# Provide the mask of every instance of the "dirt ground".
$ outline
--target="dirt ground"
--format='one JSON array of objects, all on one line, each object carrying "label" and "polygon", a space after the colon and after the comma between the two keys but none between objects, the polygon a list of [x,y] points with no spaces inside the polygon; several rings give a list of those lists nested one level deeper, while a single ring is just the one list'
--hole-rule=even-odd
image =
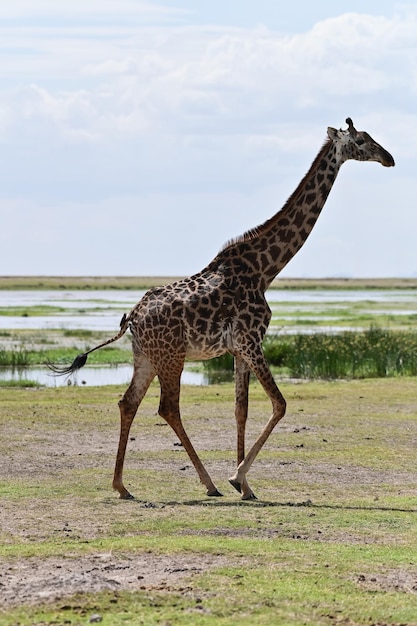
[{"label": "dirt ground", "polygon": [[[193,555],[178,555],[171,557],[144,553],[137,555],[117,555],[110,553],[100,553],[86,556],[55,557],[42,559],[32,558],[10,562],[0,571],[0,602],[3,609],[25,605],[64,600],[78,593],[94,593],[107,590],[118,591],[152,590],[161,591],[173,591],[184,594],[193,593],[192,577],[213,568],[230,564],[230,560],[223,556],[201,555],[197,558]],[[362,574],[355,576],[354,581],[365,589],[372,592],[383,591],[417,594],[417,573],[414,569],[406,570],[402,569],[367,575]]]},{"label": "dirt ground", "polygon": [[[205,571],[211,567],[222,565],[227,561],[223,556],[199,556],[197,561],[194,556],[178,555],[171,557],[143,553],[139,555],[117,555],[110,553],[100,553],[86,556],[74,556],[46,558],[42,559],[32,558],[10,562],[0,571],[0,602],[3,609],[22,605],[62,599],[83,592],[98,592],[106,590],[167,590],[173,588],[184,593],[193,589],[189,584],[192,576]],[[186,577],[188,584],[184,586],[182,582]]]},{"label": "dirt ground", "polygon": [[[134,500],[131,508],[128,502],[120,503],[110,486],[118,433],[116,424],[117,408],[98,406],[97,412],[109,411],[104,427],[76,429],[77,423],[64,429],[37,426],[36,400],[33,405],[33,420],[20,421],[16,420],[2,421],[2,433],[9,443],[6,453],[0,455],[0,475],[27,487],[28,476],[35,490],[28,509],[19,511],[21,499],[5,498],[0,508],[0,529],[5,545],[18,541],[33,543],[68,537],[86,542],[109,536],[110,524],[133,524],[150,510],[165,508],[161,501]],[[134,551],[130,553],[99,551],[83,554],[73,554],[70,549],[66,556],[13,558],[4,559],[0,571],[0,605],[3,609],[24,604],[33,604],[65,598],[80,592],[96,592],[104,590],[191,590],[193,577],[212,568],[234,564],[229,556],[178,554],[172,556]],[[324,432],[312,411],[307,417],[300,399],[294,400],[290,411],[277,430],[281,451],[272,459],[267,455],[256,460],[250,476],[258,477],[279,475],[280,480],[296,483],[308,483],[312,490],[324,481],[342,491],[348,485],[357,485],[378,495],[379,485],[390,486],[400,493],[414,493],[416,481],[410,465],[402,469],[359,467],[353,463],[338,465],[324,457],[320,462],[286,461],[281,459],[287,436],[291,436],[291,447],[302,452],[305,438],[312,437],[312,443],[329,450],[344,438],[329,421]],[[154,407],[145,409],[142,424],[132,431],[128,449],[127,472],[143,469],[163,475],[165,494],[169,498],[170,483],[180,474],[198,484],[198,478],[173,433],[157,415]],[[230,451],[234,449],[235,436],[230,406],[223,423],[208,420],[209,411],[218,412],[218,406],[203,404],[201,421],[190,425],[191,436],[198,450]],[[369,590],[398,591],[415,594],[417,590],[417,568],[382,571],[355,575],[355,583]],[[96,471],[101,473],[95,502],[72,494],[69,472],[83,473],[91,471],[92,482],[97,480]],[[240,498],[226,482],[234,463],[234,453],[209,460],[208,467],[216,483],[222,476],[221,491],[227,485],[231,490],[225,495]],[[319,536],[298,538],[354,544],[364,539],[352,529],[346,528],[343,532],[326,529]],[[230,534],[270,539],[271,530],[253,526],[239,531],[217,527],[216,532],[226,537]],[[44,482],[58,485],[65,481],[65,489],[49,497],[36,495],[36,485]],[[400,407],[404,415],[415,412],[415,402],[409,401]],[[413,422],[406,434],[409,446],[414,446]],[[259,431],[259,423],[248,424],[250,439]],[[361,405],[367,399],[355,393],[350,397]],[[386,430],[385,438],[397,437],[397,432]],[[282,503],[295,495],[279,494]],[[276,536],[290,537],[278,528]],[[365,440],[375,434],[366,430]],[[278,444],[270,441],[264,450]],[[201,486],[201,502],[205,500],[204,490]],[[135,495],[141,486],[132,485]],[[253,507],[268,506],[259,501]],[[387,416],[387,429],[393,427]],[[296,505],[309,507],[309,501]],[[326,396],[320,397],[320,402],[326,402]],[[80,416],[86,410],[80,405]]]},{"label": "dirt ground", "polygon": [[[20,498],[4,499],[0,507],[0,534],[6,545],[19,541],[35,543],[57,538],[64,542],[68,538],[87,543],[109,535],[111,523],[136,520],[138,514],[165,508],[164,504],[137,499],[130,501],[120,501],[111,488],[111,479],[118,434],[117,405],[106,408],[115,418],[111,431],[98,427],[77,429],[76,425],[48,431],[48,425],[39,427],[35,391],[32,419],[24,423],[17,420],[0,420],[2,439],[9,443],[5,454],[0,454],[0,475],[17,484],[28,485],[35,494],[24,500],[25,504],[23,510]],[[0,606],[3,610],[24,604],[38,604],[65,598],[81,592],[97,592],[105,590],[174,590],[186,593],[192,589],[191,583],[193,576],[231,561],[220,555],[177,554],[173,556],[134,551],[128,554],[119,552],[96,552],[84,555],[72,554],[70,550],[65,556],[12,558],[2,559],[0,570]],[[161,471],[166,479],[172,469],[188,476],[198,485],[198,477],[171,429],[157,416],[154,407],[148,411],[151,432],[138,439],[133,433],[129,442],[126,474],[134,468],[157,472]],[[69,472],[82,473],[91,471],[93,478],[98,467],[105,475],[105,487],[99,488],[99,495],[93,500],[72,495]],[[36,496],[36,486],[45,481],[52,485],[65,483],[64,495],[51,493],[50,497]],[[170,451],[182,460],[134,458],[135,450],[145,453]],[[210,434],[203,431],[197,445],[201,448],[211,448]],[[212,470],[226,474],[230,469],[223,463],[210,464]],[[216,443],[223,449],[229,445],[227,435],[221,434]],[[134,494],[140,491],[140,485],[131,485]],[[205,501],[205,490],[201,485],[201,500]],[[166,483],[166,496],[170,490],[170,484]],[[80,405],[79,409],[81,418],[84,410]]]}]

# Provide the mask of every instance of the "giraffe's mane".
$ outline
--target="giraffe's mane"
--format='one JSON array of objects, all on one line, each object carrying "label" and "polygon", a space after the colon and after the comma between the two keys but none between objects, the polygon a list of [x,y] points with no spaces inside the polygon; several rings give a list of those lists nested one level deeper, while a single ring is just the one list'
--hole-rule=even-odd
[{"label": "giraffe's mane", "polygon": [[327,151],[332,141],[331,139],[327,138],[324,142],[319,152],[313,161],[309,169],[295,190],[287,200],[281,209],[277,213],[260,225],[259,225],[248,230],[241,235],[227,241],[221,250],[221,252],[240,243],[243,243],[251,241],[264,234],[274,225],[279,216],[281,216],[284,211],[291,206],[293,199],[304,185],[307,177],[313,169],[315,169],[318,164]]}]

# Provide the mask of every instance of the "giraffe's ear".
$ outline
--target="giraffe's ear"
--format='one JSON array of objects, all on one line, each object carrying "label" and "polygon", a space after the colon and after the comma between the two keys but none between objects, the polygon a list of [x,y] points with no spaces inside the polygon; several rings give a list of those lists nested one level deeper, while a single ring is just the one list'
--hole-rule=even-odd
[{"label": "giraffe's ear", "polygon": [[337,139],[338,135],[338,133],[337,129],[330,127],[328,127],[327,130],[327,134],[329,138],[333,140]]}]

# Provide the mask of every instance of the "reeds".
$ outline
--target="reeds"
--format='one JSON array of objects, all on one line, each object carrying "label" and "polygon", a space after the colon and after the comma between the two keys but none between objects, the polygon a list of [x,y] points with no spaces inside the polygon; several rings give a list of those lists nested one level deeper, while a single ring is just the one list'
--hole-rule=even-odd
[{"label": "reeds", "polygon": [[[320,333],[289,335],[267,335],[263,345],[265,356],[270,364],[289,376],[296,378],[321,379],[344,379],[400,376],[417,376],[417,331],[387,330],[372,325],[367,331],[347,331],[340,333]],[[77,353],[76,349],[59,349],[43,351],[29,350],[22,347],[18,349],[0,349],[0,367],[21,368],[50,361],[59,363],[71,361]],[[91,363],[102,364],[117,364],[129,362],[131,357],[130,350],[107,348],[99,352]],[[210,377],[221,372],[231,372],[233,368],[233,357],[228,353],[221,357],[204,362],[204,367]]]},{"label": "reeds", "polygon": [[[72,361],[80,352],[88,349],[88,346],[83,349],[79,348],[52,348],[44,350],[28,349],[21,347],[14,349],[0,349],[0,367],[21,369],[32,366],[39,365],[43,365],[47,362],[51,362],[59,364],[64,364]],[[89,364],[102,365],[117,365],[131,362],[131,350],[116,348],[105,348],[102,350],[93,354],[89,360]]]},{"label": "reeds", "polygon": [[390,331],[371,326],[369,330],[351,332],[347,331],[335,335],[320,333],[309,335],[297,335],[294,340],[286,362],[292,376],[302,378],[320,378],[324,379],[386,377],[402,375],[412,376],[417,374],[417,333],[409,331]]},{"label": "reeds", "polygon": [[0,349],[0,367],[22,368],[30,365],[30,355],[28,351],[23,348],[16,350],[10,350]]},{"label": "reeds", "polygon": [[[401,376],[417,376],[417,331],[394,331],[371,326],[367,331],[347,331],[335,334],[325,333],[299,334],[292,336],[268,335],[264,342],[264,353],[269,363],[284,370],[290,376],[296,378],[321,379],[347,379]],[[211,371],[215,369],[233,369],[233,360],[231,356],[213,360],[207,364]]]}]

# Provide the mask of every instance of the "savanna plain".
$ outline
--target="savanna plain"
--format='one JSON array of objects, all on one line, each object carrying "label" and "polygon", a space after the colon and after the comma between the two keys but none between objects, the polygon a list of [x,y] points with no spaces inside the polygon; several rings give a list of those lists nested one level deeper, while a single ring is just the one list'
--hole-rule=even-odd
[{"label": "savanna plain", "polygon": [[[263,624],[285,626],[342,624],[384,626],[417,626],[417,477],[415,455],[417,440],[417,378],[412,376],[327,380],[295,379],[277,374],[279,385],[288,403],[287,413],[266,444],[249,472],[249,482],[259,500],[243,503],[227,481],[235,467],[234,383],[182,387],[182,417],[187,430],[223,498],[209,498],[175,435],[157,414],[159,387],[153,382],[133,424],[126,458],[125,482],[136,499],[123,502],[110,490],[120,421],[117,403],[127,386],[0,386],[0,493],[0,625],[19,626],[54,624],[191,624]],[[270,404],[258,382],[251,381],[247,445],[255,439],[270,415]]]}]

